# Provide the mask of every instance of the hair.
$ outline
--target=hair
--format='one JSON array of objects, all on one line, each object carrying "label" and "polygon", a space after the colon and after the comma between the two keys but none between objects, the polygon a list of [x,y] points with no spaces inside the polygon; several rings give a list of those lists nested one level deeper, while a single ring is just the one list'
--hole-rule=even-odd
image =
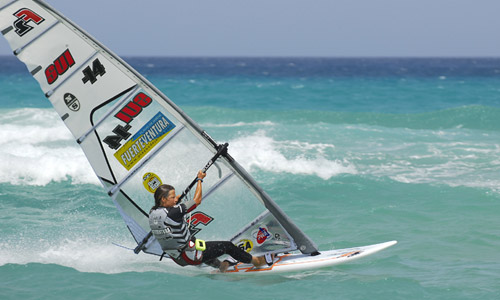
[{"label": "hair", "polygon": [[150,209],[153,210],[154,210],[160,207],[161,203],[161,199],[164,197],[168,197],[169,192],[172,190],[174,190],[174,187],[170,185],[165,184],[161,184],[156,190],[154,194],[155,205]]}]

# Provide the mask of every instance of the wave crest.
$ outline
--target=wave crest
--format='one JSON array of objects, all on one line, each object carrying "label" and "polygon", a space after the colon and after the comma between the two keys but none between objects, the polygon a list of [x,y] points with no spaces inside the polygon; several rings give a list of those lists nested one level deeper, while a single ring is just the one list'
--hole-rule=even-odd
[{"label": "wave crest", "polygon": [[0,152],[3,162],[0,168],[0,183],[9,183],[15,185],[34,185],[41,186],[46,185],[53,181],[58,182],[69,180],[76,184],[82,184],[86,183],[99,184],[98,180],[94,174],[83,152],[75,143],[71,134],[55,112],[45,109],[20,109],[2,115],[0,119],[0,138],[2,145]]},{"label": "wave crest", "polygon": [[[334,145],[328,144],[313,144],[305,142],[293,141],[277,141],[267,136],[265,131],[261,130],[252,135],[236,138],[230,142],[231,148],[231,153],[246,169],[258,168],[262,170],[278,173],[284,172],[293,174],[314,175],[326,180],[332,177],[343,173],[356,174],[357,172],[354,166],[345,161],[335,160],[329,160],[322,155],[323,151],[328,148],[334,148]],[[298,154],[286,156],[286,152],[294,152]]]}]

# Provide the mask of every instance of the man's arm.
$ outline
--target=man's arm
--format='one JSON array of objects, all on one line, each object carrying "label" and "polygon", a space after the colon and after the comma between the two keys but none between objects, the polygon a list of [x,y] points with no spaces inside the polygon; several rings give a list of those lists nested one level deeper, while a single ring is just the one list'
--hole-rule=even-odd
[{"label": "man's arm", "polygon": [[197,206],[198,206],[201,204],[202,198],[202,182],[206,175],[206,173],[204,173],[200,170],[198,173],[197,180],[197,185],[193,199]]}]

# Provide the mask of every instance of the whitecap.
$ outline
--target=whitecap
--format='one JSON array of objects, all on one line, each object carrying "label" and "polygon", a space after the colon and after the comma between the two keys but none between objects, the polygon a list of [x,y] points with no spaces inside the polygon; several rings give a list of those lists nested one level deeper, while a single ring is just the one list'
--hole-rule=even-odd
[{"label": "whitecap", "polygon": [[0,152],[3,162],[0,166],[0,183],[9,183],[15,185],[33,185],[42,186],[54,181],[58,182],[70,180],[75,184],[87,183],[100,184],[82,150],[75,142],[72,135],[54,111],[43,109],[21,109],[8,112],[8,116],[3,115],[0,120],[0,138],[3,142],[0,148]]},{"label": "whitecap", "polygon": [[[241,163],[246,169],[258,168],[265,171],[280,173],[285,173],[309,175],[314,175],[326,180],[334,176],[345,173],[352,174],[357,174],[356,167],[347,161],[338,159],[332,160],[327,158],[322,155],[322,150],[329,148],[334,148],[334,145],[328,144],[318,144],[296,141],[277,141],[267,136],[263,130],[259,130],[255,134],[237,138],[231,141],[231,155]],[[291,147],[300,153],[292,158],[285,156],[284,152]],[[312,157],[306,155],[312,149],[316,150],[317,154]]]}]

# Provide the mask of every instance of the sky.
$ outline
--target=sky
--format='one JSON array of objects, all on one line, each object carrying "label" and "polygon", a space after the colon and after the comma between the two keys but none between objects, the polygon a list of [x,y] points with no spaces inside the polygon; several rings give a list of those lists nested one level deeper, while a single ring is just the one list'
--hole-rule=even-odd
[{"label": "sky", "polygon": [[[45,0],[53,7],[59,11],[120,56],[253,56],[288,57],[292,56],[309,57],[500,57],[500,0],[244,0]],[[11,55],[11,51],[5,40],[0,39],[0,55]]]}]

